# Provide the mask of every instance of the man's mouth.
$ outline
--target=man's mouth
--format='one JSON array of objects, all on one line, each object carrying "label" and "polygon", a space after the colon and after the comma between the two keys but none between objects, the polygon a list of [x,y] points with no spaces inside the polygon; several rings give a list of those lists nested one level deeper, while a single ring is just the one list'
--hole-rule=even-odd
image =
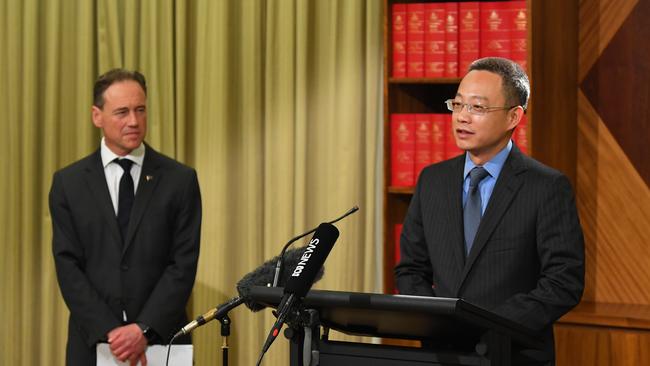
[{"label": "man's mouth", "polygon": [[460,129],[456,129],[456,134],[457,136],[462,138],[464,137],[468,137],[474,134],[475,133],[468,130]]}]

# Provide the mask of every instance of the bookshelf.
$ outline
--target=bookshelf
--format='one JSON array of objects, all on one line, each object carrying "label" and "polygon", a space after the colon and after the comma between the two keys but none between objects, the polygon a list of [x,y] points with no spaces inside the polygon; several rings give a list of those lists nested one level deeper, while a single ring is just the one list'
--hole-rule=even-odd
[{"label": "bookshelf", "polygon": [[[526,0],[527,22],[527,70],[531,83],[531,98],[527,114],[528,122],[528,153],[539,160],[562,171],[575,183],[576,170],[577,100],[575,89],[577,84],[577,0]],[[413,187],[391,186],[391,113],[448,113],[443,101],[454,96],[461,77],[393,77],[392,20],[392,4],[441,3],[445,1],[425,0],[384,0],[384,123],[383,240],[384,263],[383,274],[384,292],[395,293],[393,273],[395,262],[395,225],[402,223],[413,193]],[[534,121],[540,121],[538,126]]]}]

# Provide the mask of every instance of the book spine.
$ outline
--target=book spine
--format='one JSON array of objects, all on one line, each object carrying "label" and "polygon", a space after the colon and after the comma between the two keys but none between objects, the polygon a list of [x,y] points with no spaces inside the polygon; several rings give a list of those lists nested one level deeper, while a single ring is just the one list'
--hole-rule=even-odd
[{"label": "book spine", "polygon": [[416,128],[415,135],[416,140],[415,145],[415,165],[414,163],[416,183],[422,169],[431,164],[433,159],[432,154],[433,137],[432,130],[432,122],[429,114],[416,114],[415,117]]},{"label": "book spine", "polygon": [[443,77],[445,74],[445,47],[446,42],[445,17],[445,5],[442,3],[428,3],[424,4],[425,14],[425,40],[424,69],[424,76],[429,77]]},{"label": "book spine", "polygon": [[516,62],[526,71],[527,69],[527,10],[525,1],[515,1],[508,3],[510,6],[510,15],[511,23],[510,27],[511,37],[511,59]]},{"label": "book spine", "polygon": [[392,4],[392,53],[393,57],[392,68],[392,77],[406,77],[406,58],[407,46],[406,23],[406,4]]},{"label": "book spine", "polygon": [[446,147],[446,135],[447,131],[445,119],[445,114],[428,114],[432,124],[432,137],[433,141],[432,146],[432,163],[440,162],[446,159],[445,151]]},{"label": "book spine", "polygon": [[415,133],[415,122],[412,114],[391,114],[391,185],[397,187],[409,187],[414,185],[414,177]]},{"label": "book spine", "polygon": [[401,234],[403,226],[403,224],[395,224],[394,229],[394,249],[395,247],[394,256],[395,264],[399,263],[401,258],[400,251]]},{"label": "book spine", "polygon": [[459,72],[460,76],[464,75],[473,61],[479,58],[479,21],[480,17],[479,12],[479,3],[475,1],[476,2],[463,2],[459,4],[459,16],[458,20],[459,34]]},{"label": "book spine", "polygon": [[448,3],[445,3],[446,12],[445,23],[445,40],[446,44],[445,55],[445,77],[458,77],[459,73],[458,69],[459,63],[459,57],[458,44],[459,40],[458,17],[459,7],[457,2],[452,2]]},{"label": "book spine", "polygon": [[510,16],[509,3],[505,2],[480,2],[480,57],[499,57],[510,58],[510,37],[509,20]]},{"label": "book spine", "polygon": [[455,157],[463,153],[464,151],[457,147],[453,131],[452,122],[452,114],[441,114],[442,118],[445,123],[446,136],[445,155],[445,159],[450,159]]},{"label": "book spine", "polygon": [[407,6],[407,52],[406,56],[407,60],[407,68],[406,73],[407,77],[413,78],[424,77],[424,35],[425,31],[424,26],[424,4],[418,3],[409,3]]}]

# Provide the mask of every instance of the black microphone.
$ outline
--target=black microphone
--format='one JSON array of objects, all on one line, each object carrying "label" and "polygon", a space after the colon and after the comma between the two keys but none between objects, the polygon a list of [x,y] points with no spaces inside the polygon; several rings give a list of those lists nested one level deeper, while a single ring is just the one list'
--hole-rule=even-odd
[{"label": "black microphone", "polygon": [[[240,297],[246,300],[244,304],[252,311],[257,312],[267,307],[255,302],[251,299],[250,293],[253,286],[269,286],[274,277],[274,270],[275,264],[280,258],[280,254],[264,263],[254,271],[246,275],[238,282],[236,287]],[[303,253],[307,250],[308,246],[301,247],[292,249],[286,252],[285,257],[283,261],[285,266],[293,270],[299,263],[302,259]],[[280,285],[286,284],[292,272],[288,272],[280,278]],[[324,274],[324,267],[321,267],[315,277],[314,282],[320,281]]]},{"label": "black microphone", "polygon": [[[276,264],[274,281],[273,282],[273,287],[278,287],[278,280],[281,274],[283,266],[283,257],[287,249],[291,244],[300,239],[316,231],[318,228],[314,228],[291,239],[284,245]],[[354,213],[360,209],[356,205],[339,217],[327,223],[333,224]]]},{"label": "black microphone", "polygon": [[[251,288],[255,286],[269,286],[274,278],[274,271],[275,263],[280,259],[279,255],[265,262],[253,271],[242,277],[236,286],[239,295],[210,310],[189,323],[182,328],[175,334],[174,338],[186,334],[212,320],[222,318],[231,310],[243,303],[253,312],[259,311],[267,307],[253,301],[250,296]],[[293,249],[286,252],[284,260],[286,266],[291,269],[295,268],[302,259],[303,254],[306,250],[307,246]],[[314,283],[322,278],[324,273],[324,269],[322,265],[319,271],[314,278]],[[291,272],[288,272],[287,275],[282,277],[282,284],[286,283]]]},{"label": "black microphone", "polygon": [[292,312],[296,304],[305,297],[307,293],[313,284],[317,276],[339,235],[338,229],[330,223],[321,223],[316,231],[314,235],[305,249],[299,261],[291,273],[284,288],[284,295],[278,307],[277,314],[277,319],[270,331],[268,335],[257,363],[259,365],[264,355],[279,334],[287,316]]},{"label": "black microphone", "polygon": [[292,293],[301,298],[305,296],[313,284],[319,270],[323,265],[333,246],[339,235],[338,229],[333,225],[329,223],[321,223],[317,229],[314,235],[305,249],[302,256],[290,275],[284,288],[284,293],[288,294]]}]

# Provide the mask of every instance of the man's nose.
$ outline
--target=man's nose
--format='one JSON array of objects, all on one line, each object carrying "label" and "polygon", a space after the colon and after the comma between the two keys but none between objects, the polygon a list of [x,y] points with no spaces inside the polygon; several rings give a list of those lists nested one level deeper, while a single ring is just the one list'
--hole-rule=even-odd
[{"label": "man's nose", "polygon": [[135,111],[130,111],[128,116],[127,121],[128,125],[136,125],[138,124],[138,120]]},{"label": "man's nose", "polygon": [[469,122],[470,118],[470,114],[468,110],[468,106],[467,104],[463,104],[460,110],[460,111],[454,113],[454,118],[456,119],[460,122]]}]

